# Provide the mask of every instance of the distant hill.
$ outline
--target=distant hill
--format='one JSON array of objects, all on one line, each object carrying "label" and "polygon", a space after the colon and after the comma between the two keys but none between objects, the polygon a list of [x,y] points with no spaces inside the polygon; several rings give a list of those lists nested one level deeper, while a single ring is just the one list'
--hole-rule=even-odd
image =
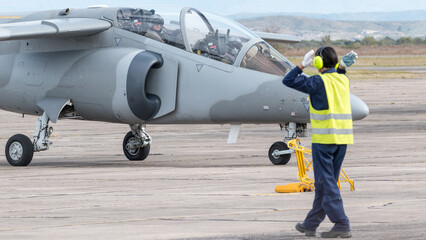
[{"label": "distant hill", "polygon": [[349,13],[320,14],[314,13],[250,13],[241,13],[227,16],[233,19],[238,20],[250,18],[266,17],[271,16],[297,16],[328,20],[356,21],[426,21],[426,10],[413,10],[411,11],[383,12],[371,12]]},{"label": "distant hill", "polygon": [[424,38],[426,35],[426,20],[422,21],[357,21],[329,20],[309,18],[297,16],[269,16],[265,17],[260,17],[237,20],[250,29],[256,31],[271,32],[295,35],[304,40],[310,40],[312,39],[319,40],[326,35],[330,35],[332,40],[341,39],[361,39],[367,36],[372,36],[376,38],[382,38],[387,36],[396,39],[407,36],[414,37],[420,37]]}]

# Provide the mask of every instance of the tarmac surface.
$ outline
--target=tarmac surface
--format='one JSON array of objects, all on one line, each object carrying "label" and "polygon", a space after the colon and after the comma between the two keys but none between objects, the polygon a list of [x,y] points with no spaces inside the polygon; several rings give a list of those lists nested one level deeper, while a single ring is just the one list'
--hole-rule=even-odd
[{"label": "tarmac surface", "polygon": [[[273,142],[282,140],[284,134],[277,125],[243,125],[237,144],[226,145],[229,125],[162,125],[148,126],[148,131],[153,138],[151,153],[147,160],[140,162],[128,162],[122,152],[122,139],[129,129],[126,125],[66,120],[61,120],[52,125],[55,130],[51,139],[54,144],[48,152],[35,153],[33,161],[28,167],[10,167],[6,161],[3,150],[0,155],[0,239],[249,239],[308,239],[293,228],[297,222],[303,221],[312,204],[314,193],[279,194],[274,192],[275,186],[297,181],[297,167],[294,154],[286,166],[272,166],[267,156],[267,151]],[[352,92],[366,102],[370,108],[370,115],[365,119],[354,123],[355,145],[349,147],[343,166],[350,178],[354,179],[356,190],[350,192],[348,183],[342,183],[342,194],[346,212],[351,222],[353,239],[426,239],[426,118],[425,77],[417,79],[358,80],[351,83]],[[17,113],[0,112],[0,146],[4,147],[8,138],[14,134],[22,133],[32,137],[36,118],[31,116],[23,118]],[[327,218],[317,232],[327,231],[333,226]],[[310,137],[301,140],[309,147]]]}]

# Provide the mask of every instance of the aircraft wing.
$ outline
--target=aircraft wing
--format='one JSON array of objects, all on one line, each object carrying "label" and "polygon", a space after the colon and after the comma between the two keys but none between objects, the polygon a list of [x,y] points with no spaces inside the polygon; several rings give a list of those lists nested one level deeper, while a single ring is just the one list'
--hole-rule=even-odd
[{"label": "aircraft wing", "polygon": [[270,43],[295,43],[300,42],[300,39],[297,37],[292,35],[282,34],[273,33],[261,32],[253,32],[261,38]]},{"label": "aircraft wing", "polygon": [[112,27],[111,23],[105,20],[86,18],[66,18],[64,19],[55,19],[10,23],[0,24],[0,41],[39,38],[66,37],[89,36],[106,30]]}]

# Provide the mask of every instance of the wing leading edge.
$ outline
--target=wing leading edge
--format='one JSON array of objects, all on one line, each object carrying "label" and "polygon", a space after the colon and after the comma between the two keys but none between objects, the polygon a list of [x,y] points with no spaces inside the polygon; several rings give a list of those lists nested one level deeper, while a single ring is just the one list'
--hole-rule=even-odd
[{"label": "wing leading edge", "polygon": [[32,21],[0,24],[0,41],[25,39],[40,38],[68,37],[87,36],[99,33],[112,27],[111,23],[105,20],[86,18],[67,18],[65,19],[53,19],[38,21]]}]

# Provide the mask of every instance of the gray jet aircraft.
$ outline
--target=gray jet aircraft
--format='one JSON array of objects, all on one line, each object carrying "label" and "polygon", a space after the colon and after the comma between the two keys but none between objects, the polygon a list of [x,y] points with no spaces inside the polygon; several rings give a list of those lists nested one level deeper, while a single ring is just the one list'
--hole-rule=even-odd
[{"label": "gray jet aircraft", "polygon": [[[0,14],[0,109],[13,112],[39,116],[32,140],[20,133],[10,137],[5,148],[5,155],[10,165],[17,166],[27,166],[32,160],[34,152],[48,150],[51,143],[49,139],[53,130],[48,122],[56,123],[58,119],[76,119],[128,124],[131,130],[124,137],[123,150],[126,157],[133,161],[143,160],[148,156],[152,140],[145,128],[146,124],[231,124],[230,142],[235,141],[238,134],[238,125],[248,123],[259,124],[276,123],[287,129],[286,139],[304,135],[309,118],[307,95],[286,87],[281,83],[283,76],[295,66],[258,36],[232,20],[192,8],[158,8],[152,9],[95,7],[84,9],[67,9],[37,12]],[[291,157],[285,142],[277,142],[270,147],[269,158],[275,164],[286,164]],[[367,116],[369,111],[365,103],[356,96],[351,95],[353,119],[358,120]],[[270,34],[264,34],[266,39],[284,41],[298,41],[294,37],[286,38],[282,36],[274,37]]]}]

